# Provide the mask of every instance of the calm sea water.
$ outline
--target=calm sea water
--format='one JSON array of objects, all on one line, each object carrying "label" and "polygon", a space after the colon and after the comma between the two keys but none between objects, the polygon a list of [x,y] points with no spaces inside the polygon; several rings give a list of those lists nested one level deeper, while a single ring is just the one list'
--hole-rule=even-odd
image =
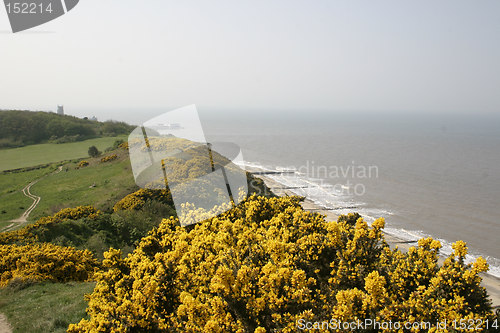
[{"label": "calm sea water", "polygon": [[409,240],[430,236],[442,240],[444,246],[441,252],[449,254],[451,241],[466,240],[473,258],[479,255],[486,257],[491,267],[491,273],[500,276],[500,143],[500,118],[491,117],[412,115],[400,116],[376,114],[337,114],[300,112],[276,114],[228,114],[215,117],[202,114],[205,134],[210,141],[230,141],[240,145],[244,158],[248,163],[269,169],[293,168],[301,173],[275,178],[284,184],[296,187],[297,194],[306,195],[320,204],[336,209],[341,213],[357,210],[368,219],[386,217],[387,231]]}]

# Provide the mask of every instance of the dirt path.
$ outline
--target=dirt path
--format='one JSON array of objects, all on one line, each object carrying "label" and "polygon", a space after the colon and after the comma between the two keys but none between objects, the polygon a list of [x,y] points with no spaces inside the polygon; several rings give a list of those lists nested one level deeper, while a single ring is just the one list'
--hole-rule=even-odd
[{"label": "dirt path", "polygon": [[[42,197],[34,195],[30,191],[32,186],[48,175],[47,175],[33,181],[24,187],[22,191],[25,196],[33,200],[31,205],[19,218],[9,221],[12,223],[0,230],[0,232],[7,231],[11,229],[17,224],[26,223],[28,218],[32,211],[36,208],[40,201]],[[51,174],[56,174],[62,171],[62,166],[58,166],[60,167],[54,172]]]},{"label": "dirt path", "polygon": [[[31,213],[38,205],[42,197],[34,195],[30,191],[32,186],[42,179],[48,175],[45,176],[34,181],[25,186],[22,191],[25,196],[33,200],[33,202],[29,208],[17,219],[11,220],[11,224],[3,228],[0,232],[7,231],[17,224],[21,224],[27,222],[27,219]],[[0,312],[0,333],[12,333],[12,330],[8,322],[6,317]],[[51,174],[56,174],[62,171],[62,165],[56,171]]]},{"label": "dirt path", "polygon": [[12,330],[5,316],[4,315],[0,313],[0,333],[12,333]]}]

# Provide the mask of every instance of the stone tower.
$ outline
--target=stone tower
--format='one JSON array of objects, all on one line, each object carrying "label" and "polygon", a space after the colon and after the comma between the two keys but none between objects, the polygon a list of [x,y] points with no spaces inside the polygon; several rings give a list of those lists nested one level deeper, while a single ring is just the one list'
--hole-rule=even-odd
[{"label": "stone tower", "polygon": [[60,115],[64,115],[64,109],[63,105],[58,105],[57,108],[57,114]]}]

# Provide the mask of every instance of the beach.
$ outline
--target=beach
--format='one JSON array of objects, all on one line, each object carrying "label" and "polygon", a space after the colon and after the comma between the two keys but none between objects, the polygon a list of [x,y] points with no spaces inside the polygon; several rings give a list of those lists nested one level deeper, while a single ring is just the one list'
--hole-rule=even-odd
[{"label": "beach", "polygon": [[[240,146],[245,166],[263,172],[293,170],[297,173],[270,174],[266,176],[290,188],[297,195],[307,197],[322,207],[333,208],[338,215],[356,211],[370,222],[379,217],[387,218],[386,233],[408,241],[431,237],[442,242],[441,253],[448,255],[453,251],[451,246],[454,240],[462,240],[467,243],[468,250],[467,263],[480,256],[486,259],[490,267],[490,274],[500,278],[500,244],[497,239],[500,232],[500,212],[498,208],[500,181],[500,152],[498,148],[500,144],[500,119],[438,118],[431,116],[412,119],[380,115],[362,118],[353,115],[311,114],[276,119],[265,115],[239,121],[209,123],[204,129],[212,142],[231,142]],[[447,132],[429,124],[450,126]]]},{"label": "beach", "polygon": [[[500,279],[489,274],[481,274],[482,280],[482,286],[485,287],[492,302],[493,308],[500,308]],[[295,196],[291,189],[285,187],[280,183],[267,176],[265,172],[261,172],[261,170],[253,169],[247,167],[247,171],[252,172],[254,176],[262,179],[270,190],[275,194],[279,196]],[[336,221],[339,215],[335,210],[330,209],[326,209],[318,205],[309,199],[305,198],[306,199],[302,202],[302,206],[305,210],[318,213],[326,216],[326,221]],[[398,247],[401,251],[406,252],[411,247],[416,245],[416,242],[408,242],[407,240],[401,239],[389,234],[385,233],[384,234],[385,239],[392,249],[393,248]],[[441,255],[440,264],[444,262],[445,257]]]}]

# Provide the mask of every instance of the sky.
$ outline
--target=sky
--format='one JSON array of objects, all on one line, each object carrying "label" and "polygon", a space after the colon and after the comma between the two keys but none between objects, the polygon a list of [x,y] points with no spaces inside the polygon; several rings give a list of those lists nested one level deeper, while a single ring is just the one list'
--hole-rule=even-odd
[{"label": "sky", "polygon": [[57,104],[64,104],[67,113],[77,115],[96,115],[100,118],[127,119],[127,114],[139,110],[166,110],[196,103],[200,109],[215,110],[282,112],[287,111],[308,112],[312,110],[326,111],[478,113],[500,114],[500,2],[496,0],[468,1],[458,0],[380,1],[290,0],[246,0],[180,1],[82,0],[73,10],[58,19],[28,31],[12,34],[5,9],[0,7],[0,109],[56,110]]}]

